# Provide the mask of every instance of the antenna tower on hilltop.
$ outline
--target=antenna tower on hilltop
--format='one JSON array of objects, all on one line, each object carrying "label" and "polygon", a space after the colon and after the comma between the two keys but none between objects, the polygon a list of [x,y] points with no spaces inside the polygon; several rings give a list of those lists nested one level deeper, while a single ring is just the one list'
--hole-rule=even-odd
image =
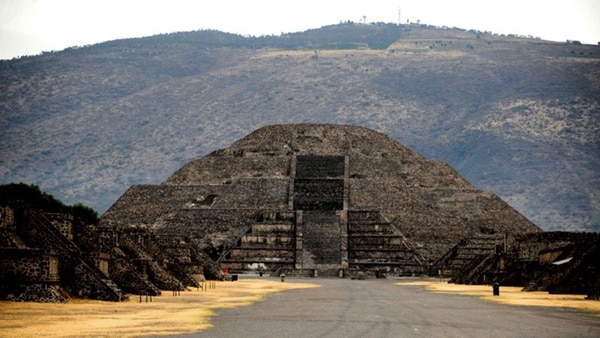
[{"label": "antenna tower on hilltop", "polygon": [[399,25],[402,24],[401,17],[401,8],[402,7],[398,6],[398,23]]}]

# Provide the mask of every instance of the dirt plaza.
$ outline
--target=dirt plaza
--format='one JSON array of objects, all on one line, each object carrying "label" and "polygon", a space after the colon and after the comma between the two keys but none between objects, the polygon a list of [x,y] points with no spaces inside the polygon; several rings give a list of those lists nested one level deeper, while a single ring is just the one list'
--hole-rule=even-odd
[{"label": "dirt plaza", "polygon": [[[368,334],[376,321],[386,322],[378,332],[376,327],[372,333],[382,336],[392,336],[403,329],[400,322],[389,324],[396,319],[407,315],[400,312],[404,304],[407,309],[414,304],[416,311],[426,311],[430,296],[437,297],[433,304],[443,308],[441,299],[448,299],[451,305],[462,299],[476,302],[465,307],[495,306],[531,309],[535,311],[552,308],[566,311],[565,316],[584,316],[586,322],[573,324],[573,333],[584,336],[588,326],[592,334],[600,333],[600,302],[584,300],[584,295],[550,295],[544,292],[521,292],[519,288],[501,287],[500,296],[493,296],[491,286],[456,285],[433,279],[408,279],[362,280],[290,278],[283,282],[276,278],[241,277],[237,282],[215,282],[205,289],[190,290],[179,293],[163,292],[162,296],[151,298],[131,296],[128,301],[120,303],[73,299],[67,304],[0,302],[0,337],[7,337],[98,337],[109,336],[132,337],[197,335],[234,334],[238,333],[218,330],[238,330],[233,327],[246,316],[229,317],[229,311],[248,311],[260,307],[249,321],[257,324],[256,331],[269,335],[267,328],[275,326],[271,324],[260,325],[260,321],[285,315],[286,327],[302,325],[304,315],[310,323],[310,314],[303,310],[302,304],[331,313],[336,313],[336,309],[327,310],[327,306],[338,306],[345,315],[330,322],[340,324],[338,329],[331,331],[327,320],[321,318],[312,328],[318,331],[318,325],[324,325],[323,329],[332,337],[343,333],[345,323],[358,323],[347,313],[356,307],[367,316],[376,315],[380,317],[364,321],[370,325],[362,332]],[[432,316],[433,323],[424,322],[422,328],[412,328],[412,332],[433,328],[427,333],[434,334],[447,331],[436,331],[439,325]],[[269,303],[280,300],[285,304],[283,309],[270,309]],[[562,324],[564,331],[553,331],[558,334],[571,333],[570,328]],[[239,329],[253,336],[252,325]],[[368,307],[371,300],[377,309],[370,311]],[[455,332],[455,324],[449,324],[450,333]],[[393,306],[393,310],[384,310],[387,303]],[[500,330],[503,318],[497,318]],[[411,321],[412,325],[419,322],[417,318]],[[360,301],[363,296],[370,302]],[[422,319],[430,316],[423,312]],[[300,312],[292,316],[295,308]],[[383,311],[388,319],[382,319]],[[264,311],[275,311],[274,315]],[[365,307],[360,310],[361,302]]]}]

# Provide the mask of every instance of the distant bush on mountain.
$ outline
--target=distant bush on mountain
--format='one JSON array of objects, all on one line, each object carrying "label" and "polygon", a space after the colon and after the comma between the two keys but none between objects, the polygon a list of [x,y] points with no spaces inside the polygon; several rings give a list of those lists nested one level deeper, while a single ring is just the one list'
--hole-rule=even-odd
[{"label": "distant bush on mountain", "polygon": [[[336,25],[325,26],[318,29],[311,29],[303,32],[283,33],[279,35],[245,36],[213,30],[205,30],[189,32],[180,32],[153,36],[140,39],[127,39],[105,43],[112,46],[119,45],[130,47],[140,44],[161,43],[170,43],[192,44],[209,48],[242,48],[261,49],[266,48],[289,49],[356,49],[361,48],[384,49],[399,38],[402,31],[401,26],[389,23],[363,24],[349,21]],[[96,46],[102,48],[103,43]]]}]

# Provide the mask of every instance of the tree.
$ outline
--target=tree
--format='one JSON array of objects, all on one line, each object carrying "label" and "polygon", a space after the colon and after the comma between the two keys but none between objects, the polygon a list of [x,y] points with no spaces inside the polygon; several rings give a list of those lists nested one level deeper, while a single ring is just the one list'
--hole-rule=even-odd
[{"label": "tree", "polygon": [[0,185],[0,204],[11,205],[17,207],[25,207],[53,213],[65,213],[73,215],[74,219],[79,219],[87,224],[97,224],[99,220],[98,213],[93,209],[80,203],[77,203],[71,206],[65,204],[51,195],[44,192],[37,186],[33,184],[28,185],[24,183],[12,183],[5,185]]}]

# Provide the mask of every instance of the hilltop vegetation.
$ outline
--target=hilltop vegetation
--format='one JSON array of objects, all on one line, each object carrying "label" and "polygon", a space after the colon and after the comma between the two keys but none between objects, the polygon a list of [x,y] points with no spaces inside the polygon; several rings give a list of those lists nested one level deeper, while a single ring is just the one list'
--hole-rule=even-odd
[{"label": "hilltop vegetation", "polygon": [[268,124],[302,122],[362,125],[386,133],[426,157],[446,161],[478,188],[491,190],[545,230],[600,230],[599,132],[600,128],[600,47],[461,30],[412,25],[372,24],[347,23],[278,36],[246,37],[214,31],[186,32],[115,41],[0,62],[0,183],[31,181],[67,201],[81,201],[103,212],[133,183],[158,184],[187,162],[227,146],[253,130]]},{"label": "hilltop vegetation", "polygon": [[91,208],[80,203],[72,205],[66,205],[61,201],[57,199],[52,195],[42,191],[39,187],[33,184],[29,185],[23,183],[0,185],[0,204],[20,208],[25,208],[33,210],[39,210],[48,213],[62,213],[69,214],[87,224],[97,224],[99,220],[98,213]]}]

